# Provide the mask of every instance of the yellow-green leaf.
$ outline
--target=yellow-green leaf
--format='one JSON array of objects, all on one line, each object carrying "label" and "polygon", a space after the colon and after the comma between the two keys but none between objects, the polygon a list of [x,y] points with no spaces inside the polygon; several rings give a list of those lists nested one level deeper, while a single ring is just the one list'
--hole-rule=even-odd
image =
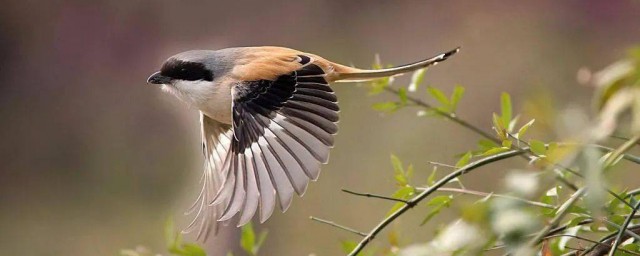
[{"label": "yellow-green leaf", "polygon": [[455,112],[457,109],[458,104],[459,102],[462,98],[464,94],[465,90],[465,88],[461,86],[457,85],[456,85],[453,90],[453,94],[452,92],[450,103],[451,103],[451,112]]},{"label": "yellow-green leaf", "polygon": [[501,117],[502,127],[506,129],[508,129],[510,123],[512,119],[512,108],[510,95],[507,93],[502,93],[501,98]]},{"label": "yellow-green leaf", "polygon": [[495,147],[497,148],[493,148],[486,151],[481,155],[485,156],[489,156],[501,153],[509,150],[509,148],[503,147]]},{"label": "yellow-green leaf", "polygon": [[459,159],[455,165],[455,167],[457,167],[459,168],[464,166],[468,164],[470,159],[471,159],[472,155],[472,153],[471,152],[467,152]]},{"label": "yellow-green leaf", "polygon": [[528,130],[533,124],[535,121],[535,119],[533,119],[521,127],[517,133],[517,137],[518,139],[522,139],[525,134]]},{"label": "yellow-green leaf", "polygon": [[428,87],[427,90],[429,94],[441,104],[448,113],[451,109],[451,105],[448,97],[440,90],[434,87]]},{"label": "yellow-green leaf", "polygon": [[398,91],[398,96],[400,100],[400,103],[404,105],[405,103],[406,105],[408,100],[407,95],[407,90],[403,88],[400,88]]},{"label": "yellow-green leaf", "polygon": [[543,142],[536,140],[529,140],[530,150],[534,153],[538,155],[546,155],[547,150],[544,142]]},{"label": "yellow-green leaf", "polygon": [[372,105],[372,108],[375,110],[383,112],[392,112],[396,111],[399,107],[398,103],[394,102],[380,102]]}]

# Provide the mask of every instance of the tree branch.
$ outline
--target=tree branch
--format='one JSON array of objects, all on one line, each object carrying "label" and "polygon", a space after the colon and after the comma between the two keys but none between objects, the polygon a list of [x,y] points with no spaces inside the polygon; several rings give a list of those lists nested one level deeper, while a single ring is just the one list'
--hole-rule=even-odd
[{"label": "tree branch", "polygon": [[[526,203],[532,205],[551,209],[555,209],[555,206],[539,202],[533,201],[528,200],[520,197],[506,195],[490,193],[483,192],[464,189],[454,188],[446,188],[445,187],[437,189],[440,191],[455,192],[460,193],[474,195],[486,197],[487,196],[497,197],[511,199]],[[417,187],[416,189],[421,190],[425,190],[429,188]]]},{"label": "tree branch", "polygon": [[367,236],[367,234],[363,232],[356,230],[352,228],[341,225],[336,223],[332,221],[322,219],[312,216],[310,216],[310,219],[321,223],[325,224],[344,230],[358,235],[363,237]]},{"label": "tree branch", "polygon": [[406,200],[396,198],[379,195],[368,193],[360,193],[352,191],[345,189],[340,190],[346,193],[358,196],[381,199],[386,200],[398,202],[401,202],[406,204],[409,202]]},{"label": "tree branch", "polygon": [[466,166],[462,167],[446,176],[441,179],[432,186],[422,192],[413,198],[407,201],[405,205],[383,220],[366,235],[361,241],[352,251],[349,255],[354,256],[358,254],[368,243],[374,239],[377,234],[381,232],[384,228],[408,210],[421,201],[433,193],[439,188],[447,184],[449,181],[480,167],[494,162],[520,155],[525,153],[525,151],[519,150],[511,150],[484,158],[468,164]]},{"label": "tree branch", "polygon": [[[613,239],[618,239],[616,238],[617,233],[614,233],[607,236],[600,240],[600,244],[598,244],[584,251],[584,256],[604,256],[608,252],[611,247],[608,243],[611,243]],[[634,233],[640,233],[640,225],[634,225],[636,226],[630,227],[627,230]],[[630,238],[631,236],[625,233],[620,240],[624,241],[625,240]],[[602,245],[605,244],[607,245]]]},{"label": "tree branch", "polygon": [[613,151],[605,161],[604,166],[606,168],[612,166],[617,160],[621,155],[625,155],[623,154],[630,149],[639,142],[640,142],[640,134],[639,134],[634,136],[634,137],[627,141],[618,148]]},{"label": "tree branch", "polygon": [[549,232],[552,229],[562,220],[572,205],[576,203],[578,199],[582,197],[582,195],[586,192],[586,188],[583,187],[578,190],[566,201],[560,207],[557,211],[555,216],[534,238],[529,241],[529,246],[533,247],[538,245],[542,240]]},{"label": "tree branch", "polygon": [[[601,242],[592,240],[587,238],[574,235],[564,234],[557,234],[559,235],[555,235],[546,237],[544,238],[547,239],[559,237],[570,237],[581,240],[593,243],[594,244],[601,246],[609,247],[613,247],[612,246]],[[640,255],[639,253],[634,252],[623,249],[620,250],[623,251],[626,253],[634,255]]]},{"label": "tree branch", "polygon": [[[463,127],[468,129],[480,135],[485,138],[494,142],[494,143],[501,144],[501,141],[490,134],[467,122],[457,117],[456,113],[450,113],[439,109],[434,107],[428,103],[425,102],[419,99],[409,95],[407,95],[407,99],[417,105],[428,109],[432,111],[438,115],[443,117],[460,125]],[[385,89],[387,91],[397,95],[400,94],[398,90],[388,86],[386,86]]]}]

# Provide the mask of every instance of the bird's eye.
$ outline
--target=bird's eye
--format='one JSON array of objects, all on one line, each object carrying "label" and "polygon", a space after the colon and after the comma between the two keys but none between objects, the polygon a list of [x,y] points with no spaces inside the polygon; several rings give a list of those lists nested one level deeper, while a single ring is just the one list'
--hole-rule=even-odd
[{"label": "bird's eye", "polygon": [[191,81],[205,80],[206,81],[213,81],[213,75],[211,71],[206,68],[203,64],[199,63],[176,60],[168,60],[163,66],[161,70],[161,74],[165,76],[170,77],[173,79]]}]

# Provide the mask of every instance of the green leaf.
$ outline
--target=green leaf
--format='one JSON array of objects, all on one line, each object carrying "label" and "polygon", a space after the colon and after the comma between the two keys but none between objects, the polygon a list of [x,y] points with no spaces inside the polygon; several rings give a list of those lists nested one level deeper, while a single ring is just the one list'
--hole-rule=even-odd
[{"label": "green leaf", "polygon": [[426,205],[430,206],[445,205],[450,203],[452,198],[452,196],[450,195],[444,195],[440,196],[437,196],[431,199]]},{"label": "green leaf", "polygon": [[568,228],[576,226],[582,222],[586,220],[591,219],[590,217],[586,216],[579,216],[577,217],[572,219],[567,225]]},{"label": "green leaf", "polygon": [[591,232],[599,232],[601,227],[603,226],[603,222],[599,221],[595,221],[597,222],[593,222],[589,227]]},{"label": "green leaf", "polygon": [[590,213],[586,208],[574,205],[572,205],[568,210],[569,213],[573,213],[580,214],[589,215]]},{"label": "green leaf", "polygon": [[408,101],[407,94],[407,90],[405,88],[401,88],[399,89],[398,90],[398,95],[400,99],[400,103],[404,105],[406,105]]},{"label": "green leaf", "polygon": [[431,186],[436,183],[435,182],[437,173],[437,166],[434,166],[433,170],[432,171],[427,180],[427,184],[430,186]]},{"label": "green leaf", "polygon": [[442,105],[446,111],[446,112],[450,112],[451,110],[451,104],[448,97],[440,90],[434,87],[428,87],[427,89],[428,93]]},{"label": "green leaf", "polygon": [[[405,186],[398,189],[398,190],[393,193],[391,197],[404,200],[408,200],[412,198],[415,193],[415,189],[413,187],[409,186]],[[406,204],[403,202],[399,202],[395,204],[394,204],[391,209],[387,212],[386,216],[388,216],[392,214],[398,210],[400,208]]]},{"label": "green leaf", "polygon": [[455,167],[457,167],[459,168],[464,166],[468,164],[470,159],[471,159],[472,155],[472,153],[471,152],[467,152],[459,159],[455,165]]},{"label": "green leaf", "polygon": [[240,245],[244,251],[248,253],[249,254],[253,255],[253,246],[256,242],[256,235],[251,224],[251,222],[250,222],[243,226],[242,227],[242,233],[240,239]]},{"label": "green leaf", "polygon": [[520,115],[516,115],[509,123],[508,128],[507,126],[507,130],[510,132],[508,133],[512,133],[512,132],[515,128],[520,117]]},{"label": "green leaf", "polygon": [[251,222],[249,222],[242,227],[241,232],[241,237],[240,244],[242,249],[249,255],[256,256],[267,237],[268,233],[268,230],[261,231],[257,238]]},{"label": "green leaf", "polygon": [[501,153],[509,150],[509,148],[503,147],[498,147],[487,150],[481,155],[483,156],[489,156]]},{"label": "green leaf", "polygon": [[369,95],[376,95],[381,93],[384,92],[385,88],[387,88],[390,82],[390,79],[388,78],[381,78],[383,79],[378,79],[374,81],[371,82],[371,86],[369,91]]},{"label": "green leaf", "polygon": [[411,164],[407,166],[407,169],[405,173],[405,176],[407,180],[408,183],[410,179],[411,180],[412,177],[414,172],[414,168],[412,164]]},{"label": "green leaf", "polygon": [[393,154],[391,154],[390,157],[391,162],[394,170],[394,172],[404,173],[404,171],[401,160],[395,155]]},{"label": "green leaf", "polygon": [[398,157],[392,154],[391,155],[390,157],[394,173],[394,177],[397,182],[399,186],[404,186],[408,183],[408,179],[407,174],[406,174],[401,161]]},{"label": "green leaf", "polygon": [[508,139],[506,135],[506,129],[502,122],[501,118],[495,113],[493,113],[492,118],[494,128],[496,133],[501,140],[506,140]]},{"label": "green leaf", "polygon": [[492,121],[494,128],[499,129],[503,129],[504,127],[500,117],[496,112],[492,113]]},{"label": "green leaf", "polygon": [[372,105],[372,108],[375,110],[383,112],[393,112],[399,109],[399,104],[396,102],[380,102]]},{"label": "green leaf", "polygon": [[195,244],[184,244],[183,247],[183,251],[184,253],[180,256],[206,256],[206,252],[199,246]]},{"label": "green leaf", "polygon": [[502,114],[501,117],[502,127],[507,129],[512,119],[512,108],[510,95],[507,93],[502,93],[501,98],[501,110]]},{"label": "green leaf", "polygon": [[546,155],[547,150],[545,144],[546,143],[536,140],[531,140],[529,141],[530,149],[531,151],[536,154],[542,156]]},{"label": "green leaf", "polygon": [[450,205],[450,203],[453,197],[449,195],[450,196],[439,196],[435,197],[428,202],[427,205],[429,206],[433,206],[433,207],[429,212],[427,215],[420,224],[421,226],[425,224],[431,219],[439,213],[443,208],[451,206]]},{"label": "green leaf", "polygon": [[499,145],[492,141],[487,139],[482,139],[478,141],[477,145],[481,152],[484,152],[490,149],[497,147],[499,147]]},{"label": "green leaf", "polygon": [[165,222],[164,232],[166,245],[170,248],[172,247],[176,247],[177,239],[180,235],[175,231],[175,227],[172,216],[171,218],[170,216]]},{"label": "green leaf", "polygon": [[512,141],[510,140],[503,140],[502,142],[502,146],[506,148],[511,148],[512,144]]},{"label": "green leaf", "polygon": [[462,98],[464,94],[465,90],[465,88],[461,86],[457,85],[456,85],[453,90],[450,101],[451,105],[451,112],[456,112],[458,104]]},{"label": "green leaf", "polygon": [[[627,251],[638,252],[640,249],[640,245],[639,245],[635,243],[632,243],[621,246],[621,248],[627,250]],[[625,255],[632,255],[625,252],[621,252],[620,251],[621,255],[627,256]]]},{"label": "green leaf", "polygon": [[[555,197],[547,195],[545,195],[541,197],[540,202],[551,205],[553,205],[557,202],[556,201]],[[542,208],[541,209],[542,214],[546,216],[547,217],[554,217],[556,209]]]},{"label": "green leaf", "polygon": [[354,241],[350,240],[344,240],[342,241],[341,242],[342,248],[344,253],[349,253],[355,249],[358,243]]},{"label": "green leaf", "polygon": [[522,139],[525,134],[528,130],[533,124],[535,121],[535,119],[533,119],[531,120],[520,128],[516,135],[518,139]]}]

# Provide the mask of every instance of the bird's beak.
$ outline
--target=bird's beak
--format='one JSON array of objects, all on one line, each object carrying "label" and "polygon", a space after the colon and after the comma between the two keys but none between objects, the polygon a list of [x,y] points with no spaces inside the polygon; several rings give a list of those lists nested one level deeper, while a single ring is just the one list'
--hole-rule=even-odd
[{"label": "bird's beak", "polygon": [[160,72],[156,72],[150,76],[147,80],[147,83],[154,84],[168,84],[171,82],[171,78],[161,75],[161,73]]}]

